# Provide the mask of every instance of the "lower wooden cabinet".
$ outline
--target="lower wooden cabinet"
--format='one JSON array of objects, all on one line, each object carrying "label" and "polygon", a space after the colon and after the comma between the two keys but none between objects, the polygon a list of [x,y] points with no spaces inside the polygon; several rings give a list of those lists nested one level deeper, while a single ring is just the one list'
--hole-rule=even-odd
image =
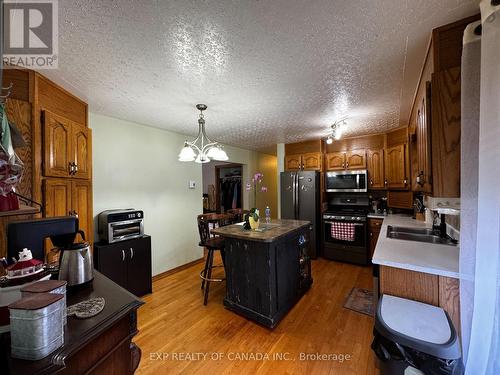
[{"label": "lower wooden cabinet", "polygon": [[371,261],[379,237],[383,221],[383,219],[368,218],[369,238],[369,258]]},{"label": "lower wooden cabinet", "polygon": [[94,267],[99,271],[119,285],[126,289],[137,296],[142,296],[152,292],[151,248],[151,237],[146,235],[140,238],[108,244],[102,243],[96,243],[94,246]]},{"label": "lower wooden cabinet", "polygon": [[43,181],[43,197],[44,217],[69,216],[77,216],[79,220],[79,228],[85,232],[86,238],[92,244],[93,232],[92,186],[91,182],[86,180],[56,179],[48,178]]}]

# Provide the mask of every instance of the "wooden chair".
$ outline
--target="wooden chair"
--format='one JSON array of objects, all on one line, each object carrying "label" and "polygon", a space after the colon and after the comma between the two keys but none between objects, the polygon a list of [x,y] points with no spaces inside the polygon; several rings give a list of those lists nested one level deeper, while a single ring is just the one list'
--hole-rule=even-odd
[{"label": "wooden chair", "polygon": [[207,305],[210,282],[221,282],[225,280],[225,278],[212,278],[212,269],[218,267],[223,267],[223,265],[213,265],[213,260],[215,251],[220,250],[223,263],[224,261],[224,241],[223,237],[212,235],[211,230],[217,227],[227,225],[229,219],[229,215],[219,214],[215,214],[202,214],[197,216],[198,227],[200,238],[199,246],[201,246],[207,249],[207,257],[204,268],[200,274],[200,278],[202,279],[201,288],[204,292],[204,305]]},{"label": "wooden chair", "polygon": [[233,224],[238,223],[244,221],[244,216],[247,212],[248,214],[248,210],[244,210],[241,208],[238,208],[234,209],[230,209],[225,212],[232,217],[231,218],[230,220],[232,225]]}]

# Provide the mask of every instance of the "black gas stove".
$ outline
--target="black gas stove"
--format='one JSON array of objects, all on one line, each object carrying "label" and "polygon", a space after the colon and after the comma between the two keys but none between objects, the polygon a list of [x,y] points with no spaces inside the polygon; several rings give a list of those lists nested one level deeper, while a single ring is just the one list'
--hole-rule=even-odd
[{"label": "black gas stove", "polygon": [[323,256],[328,259],[345,262],[365,265],[368,264],[368,240],[367,215],[369,211],[369,199],[367,194],[335,194],[329,201],[328,208],[323,214]]}]

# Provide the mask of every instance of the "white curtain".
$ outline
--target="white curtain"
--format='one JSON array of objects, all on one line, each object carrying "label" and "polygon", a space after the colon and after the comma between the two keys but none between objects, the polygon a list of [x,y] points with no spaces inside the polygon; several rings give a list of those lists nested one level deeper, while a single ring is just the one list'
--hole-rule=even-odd
[{"label": "white curtain", "polygon": [[[480,42],[480,74],[480,86],[479,123],[478,139],[474,140],[474,127],[477,122],[477,115],[465,111],[474,111],[474,107],[465,103],[462,114],[465,120],[463,127],[464,132],[462,145],[470,152],[462,155],[462,163],[468,164],[464,157],[473,159],[468,166],[469,170],[462,168],[461,185],[465,187],[463,204],[462,223],[461,244],[460,248],[461,270],[462,340],[466,365],[466,374],[475,375],[487,374],[492,375],[500,374],[500,6],[493,6],[491,0],[481,0],[482,36]],[[474,54],[472,44],[464,45],[463,68],[465,73],[463,79],[464,97],[474,101],[473,92],[478,87],[471,80],[473,67],[468,64],[474,59],[467,60],[467,53]],[[470,169],[476,167],[478,172],[476,177]],[[464,129],[468,125],[473,129]],[[470,139],[464,138],[469,133]]]}]

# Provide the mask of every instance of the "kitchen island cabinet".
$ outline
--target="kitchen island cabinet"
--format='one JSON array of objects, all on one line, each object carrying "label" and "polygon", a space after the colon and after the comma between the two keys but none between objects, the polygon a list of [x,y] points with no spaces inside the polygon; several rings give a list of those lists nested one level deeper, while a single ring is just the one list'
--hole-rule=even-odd
[{"label": "kitchen island cabinet", "polygon": [[224,299],[224,305],[229,309],[236,312],[269,328],[274,328],[278,323],[310,287],[312,282],[309,251],[310,225],[309,221],[285,220],[276,220],[271,223],[261,224],[260,231],[244,230],[241,225],[231,225],[212,230],[212,233],[225,237],[225,255],[226,295]]},{"label": "kitchen island cabinet", "polygon": [[87,319],[80,319],[73,317],[68,317],[67,324],[64,328],[64,344],[46,357],[40,360],[34,361],[15,359],[10,356],[10,335],[6,333],[0,336],[0,357],[2,365],[2,373],[11,374],[73,374],[133,374],[138,365],[141,355],[140,349],[132,342],[132,338],[137,334],[137,310],[143,302],[95,270],[92,285],[78,291],[67,295],[67,306],[92,298],[101,297],[105,298],[105,306],[102,312],[95,316]]}]

